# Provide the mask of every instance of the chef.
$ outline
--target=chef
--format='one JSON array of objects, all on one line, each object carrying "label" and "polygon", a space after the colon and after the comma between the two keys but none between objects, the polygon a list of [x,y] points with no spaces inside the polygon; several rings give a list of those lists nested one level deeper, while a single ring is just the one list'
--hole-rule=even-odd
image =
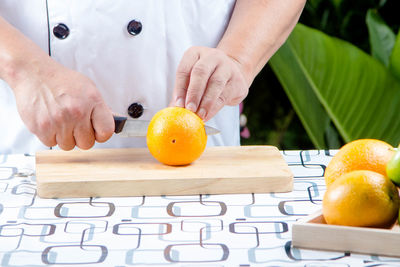
[{"label": "chef", "polygon": [[33,153],[38,150],[56,146],[67,151],[74,148],[88,149],[92,147],[134,147],[145,146],[145,138],[123,138],[113,133],[114,125],[112,114],[124,115],[132,119],[149,120],[159,110],[169,105],[184,107],[195,112],[210,125],[221,130],[220,135],[209,136],[208,145],[239,145],[239,104],[246,96],[253,79],[273,54],[284,42],[297,22],[306,0],[93,0],[81,1],[41,0],[0,0],[0,153]]}]

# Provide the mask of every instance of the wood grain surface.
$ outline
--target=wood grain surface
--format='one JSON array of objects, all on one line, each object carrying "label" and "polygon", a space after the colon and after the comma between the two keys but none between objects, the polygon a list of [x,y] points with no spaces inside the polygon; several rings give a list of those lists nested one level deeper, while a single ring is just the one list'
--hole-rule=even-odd
[{"label": "wood grain surface", "polygon": [[326,224],[321,211],[299,220],[292,225],[292,243],[294,247],[323,250],[330,250],[343,252],[347,251],[351,252],[387,256],[391,256],[400,257],[400,231],[399,224],[396,222],[390,229],[378,228],[358,227],[331,225]]},{"label": "wood grain surface", "polygon": [[207,147],[202,156],[196,161],[189,165],[176,167],[163,165],[154,159],[146,148],[112,149],[100,149],[64,151],[53,150],[38,152],[36,156],[36,173],[38,196],[45,198],[80,197],[175,195],[251,193],[284,192],[291,191],[293,186],[293,175],[278,149],[272,146],[240,146],[236,147]]}]

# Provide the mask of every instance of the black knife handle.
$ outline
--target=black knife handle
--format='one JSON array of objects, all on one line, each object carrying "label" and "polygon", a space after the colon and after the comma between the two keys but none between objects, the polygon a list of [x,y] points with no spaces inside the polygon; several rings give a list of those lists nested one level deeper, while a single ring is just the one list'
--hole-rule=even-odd
[{"label": "black knife handle", "polygon": [[114,132],[116,133],[120,133],[122,130],[124,126],[127,119],[127,117],[113,115],[115,125],[115,129]]}]

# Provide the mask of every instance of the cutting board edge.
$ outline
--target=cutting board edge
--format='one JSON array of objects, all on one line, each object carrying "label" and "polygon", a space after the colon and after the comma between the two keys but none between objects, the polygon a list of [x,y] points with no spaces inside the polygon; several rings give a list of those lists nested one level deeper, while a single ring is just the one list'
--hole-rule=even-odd
[{"label": "cutting board edge", "polygon": [[36,180],[37,184],[54,183],[54,184],[80,182],[103,182],[116,181],[120,182],[127,181],[154,181],[154,182],[158,181],[169,180],[169,181],[176,180],[194,180],[217,179],[249,179],[262,178],[267,179],[275,177],[278,178],[288,178],[293,179],[293,173],[290,168],[284,165],[277,165],[281,167],[279,171],[272,177],[267,175],[267,172],[262,172],[256,177],[250,177],[242,175],[233,176],[229,176],[226,174],[222,174],[218,177],[208,178],[201,174],[195,175],[196,174],[191,174],[183,178],[167,177],[149,177],[145,175],[138,177],[131,174],[127,174],[121,175],[118,179],[112,178],[107,177],[94,180],[91,174],[82,173],[77,180],[71,180],[71,177],[68,175],[59,175],[55,178],[51,177],[49,173],[42,171],[40,167],[36,171]]},{"label": "cutting board edge", "polygon": [[[188,180],[183,179],[167,180],[158,180],[164,185],[157,188],[163,188],[163,190],[153,190],[152,180],[130,181],[125,180],[119,181],[112,180],[106,181],[88,181],[77,184],[73,182],[37,182],[37,192],[39,197],[44,198],[92,197],[117,197],[142,196],[179,195],[217,194],[235,194],[291,192],[293,189],[293,176],[284,176],[282,177],[268,177],[268,182],[265,183],[265,187],[261,187],[259,181],[263,179],[259,177],[251,178],[229,178],[215,179],[215,178]],[[233,186],[229,184],[231,179],[236,179]],[[59,188],[68,188],[68,190],[60,191]],[[107,188],[107,191],[96,189],[98,188]],[[69,184],[79,186],[76,188],[69,186]],[[254,183],[254,187],[248,185]],[[218,183],[218,187],[214,186]],[[141,186],[138,188],[138,183]],[[95,186],[101,184],[101,186]]]}]

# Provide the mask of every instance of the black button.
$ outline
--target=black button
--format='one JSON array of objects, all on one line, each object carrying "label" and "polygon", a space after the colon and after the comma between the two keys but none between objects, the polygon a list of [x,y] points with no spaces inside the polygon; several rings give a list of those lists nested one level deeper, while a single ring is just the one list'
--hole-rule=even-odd
[{"label": "black button", "polygon": [[140,118],[138,117],[142,116],[144,110],[143,106],[139,103],[134,103],[129,106],[128,111],[129,116],[131,116],[133,118]]},{"label": "black button", "polygon": [[64,39],[67,38],[70,32],[69,28],[65,25],[65,24],[61,23],[59,24],[53,28],[53,33],[56,37],[60,39]]},{"label": "black button", "polygon": [[129,33],[130,34],[134,36],[139,34],[142,30],[142,23],[139,21],[133,20],[129,22],[127,26],[127,30]]}]

